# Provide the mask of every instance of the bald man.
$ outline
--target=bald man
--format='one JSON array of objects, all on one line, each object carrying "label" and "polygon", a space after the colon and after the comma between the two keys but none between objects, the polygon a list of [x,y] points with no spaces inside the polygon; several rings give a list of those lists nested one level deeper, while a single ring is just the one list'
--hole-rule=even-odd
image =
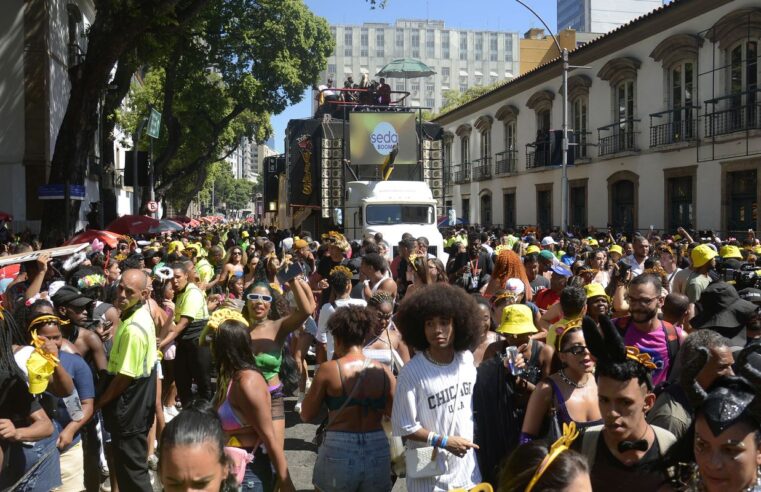
[{"label": "bald man", "polygon": [[157,353],[154,321],[145,300],[148,296],[149,278],[143,270],[131,269],[123,273],[117,288],[116,303],[121,312],[120,323],[115,335],[107,368],[108,374],[108,385],[96,402],[96,409],[102,409],[106,427],[112,436],[112,449],[116,480],[121,490],[152,490],[147,463],[147,435],[153,421],[156,395],[156,369]]}]

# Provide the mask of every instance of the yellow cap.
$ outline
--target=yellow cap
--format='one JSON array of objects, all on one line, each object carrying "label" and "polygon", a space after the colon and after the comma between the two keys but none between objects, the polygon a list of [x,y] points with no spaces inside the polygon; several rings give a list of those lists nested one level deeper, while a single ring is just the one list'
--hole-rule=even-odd
[{"label": "yellow cap", "polygon": [[586,294],[588,300],[595,297],[604,296],[609,299],[609,297],[601,283],[593,282],[584,286]]},{"label": "yellow cap", "polygon": [[244,231],[241,233],[241,237],[244,238],[248,238],[249,236],[249,235],[248,231]]},{"label": "yellow cap", "polygon": [[526,254],[531,254],[536,253],[536,254],[540,253],[540,248],[536,245],[530,245],[526,250]]},{"label": "yellow cap", "polygon": [[623,255],[623,250],[621,246],[617,244],[610,246],[609,250],[609,253],[618,253],[619,255]]},{"label": "yellow cap", "polygon": [[599,245],[598,241],[595,239],[591,237],[590,237],[588,238],[587,239],[587,243],[591,246],[598,247]]},{"label": "yellow cap", "polygon": [[761,254],[761,246],[756,246],[751,250],[756,254]]},{"label": "yellow cap", "polygon": [[700,244],[692,250],[691,255],[692,264],[693,268],[699,268],[703,266],[711,260],[717,256],[716,251],[708,245],[704,244]]},{"label": "yellow cap", "polygon": [[29,390],[31,394],[39,394],[44,392],[47,388],[49,380],[53,373],[56,366],[36,351],[31,354],[31,355],[27,362],[27,368],[29,380]]},{"label": "yellow cap", "polygon": [[729,245],[724,245],[720,250],[720,256],[725,259],[732,258],[742,260],[743,258],[740,250],[737,246]]},{"label": "yellow cap", "polygon": [[184,244],[180,241],[172,241],[169,245],[167,249],[167,254],[171,254],[175,252],[182,252],[185,248]]},{"label": "yellow cap", "polygon": [[496,331],[502,334],[518,335],[522,334],[535,333],[538,331],[533,322],[533,314],[530,308],[523,304],[514,304],[506,306],[503,310],[501,322]]}]

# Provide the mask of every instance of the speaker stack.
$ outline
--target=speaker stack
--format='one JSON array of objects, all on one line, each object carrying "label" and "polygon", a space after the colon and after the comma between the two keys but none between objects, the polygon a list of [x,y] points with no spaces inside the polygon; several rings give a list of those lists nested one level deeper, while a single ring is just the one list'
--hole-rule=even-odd
[{"label": "speaker stack", "polygon": [[443,145],[441,140],[423,140],[423,176],[424,180],[431,190],[434,199],[436,200],[439,213],[444,209],[444,187],[443,164]]},{"label": "speaker stack", "polygon": [[343,142],[341,138],[329,139],[323,138],[321,141],[321,215],[324,219],[332,217],[332,210],[336,208],[343,209],[342,199],[344,190],[343,163]]}]

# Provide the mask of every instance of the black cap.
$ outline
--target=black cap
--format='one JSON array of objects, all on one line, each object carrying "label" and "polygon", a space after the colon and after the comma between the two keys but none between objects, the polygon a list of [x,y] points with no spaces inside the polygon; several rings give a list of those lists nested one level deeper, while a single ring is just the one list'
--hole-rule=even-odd
[{"label": "black cap", "polygon": [[60,288],[52,298],[53,303],[57,307],[66,306],[83,307],[94,301],[90,298],[86,297],[74,287],[66,285]]}]

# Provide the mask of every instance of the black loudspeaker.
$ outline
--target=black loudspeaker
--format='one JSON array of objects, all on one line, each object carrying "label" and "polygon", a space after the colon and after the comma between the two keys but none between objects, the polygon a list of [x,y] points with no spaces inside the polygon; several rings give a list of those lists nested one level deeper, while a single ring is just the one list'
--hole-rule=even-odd
[{"label": "black loudspeaker", "polygon": [[[149,157],[148,152],[138,151],[138,186],[149,186],[148,171],[148,163]],[[125,151],[124,186],[134,186],[133,175],[134,151]]]},{"label": "black loudspeaker", "polygon": [[278,175],[285,172],[285,159],[284,155],[266,157],[263,162],[263,200],[266,208],[268,203],[273,202],[278,202],[279,194],[279,188]]},{"label": "black loudspeaker", "polygon": [[[552,130],[549,135],[550,139],[550,146],[551,152],[549,165],[554,166],[558,166],[562,165],[562,144],[563,134],[562,130]],[[567,165],[573,165],[575,154],[573,144],[575,140],[573,131],[569,130],[568,132],[569,148]]]}]

